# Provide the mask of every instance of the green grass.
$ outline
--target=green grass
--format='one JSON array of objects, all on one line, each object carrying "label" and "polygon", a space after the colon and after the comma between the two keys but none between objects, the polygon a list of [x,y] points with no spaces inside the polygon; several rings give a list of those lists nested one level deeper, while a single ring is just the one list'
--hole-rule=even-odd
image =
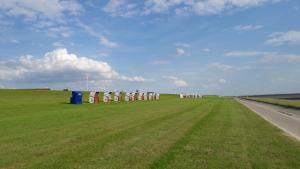
[{"label": "green grass", "polygon": [[62,168],[123,168],[181,168],[300,168],[300,143],[273,126],[231,98],[180,99],[176,95],[162,95],[160,101],[145,101],[114,103],[94,105],[93,104],[73,105],[67,104],[71,92],[18,90],[0,90],[0,168],[51,168],[55,169]]},{"label": "green grass", "polygon": [[300,101],[298,100],[289,100],[283,99],[267,98],[260,98],[252,97],[248,97],[248,99],[259,101],[270,103],[283,106],[291,107],[300,108]]}]

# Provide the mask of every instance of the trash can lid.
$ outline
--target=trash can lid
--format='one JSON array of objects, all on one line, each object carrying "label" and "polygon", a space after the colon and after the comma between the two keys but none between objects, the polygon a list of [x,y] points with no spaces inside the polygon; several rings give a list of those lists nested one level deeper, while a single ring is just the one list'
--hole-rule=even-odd
[{"label": "trash can lid", "polygon": [[72,91],[73,96],[74,94],[77,95],[82,95],[82,92],[80,91]]}]

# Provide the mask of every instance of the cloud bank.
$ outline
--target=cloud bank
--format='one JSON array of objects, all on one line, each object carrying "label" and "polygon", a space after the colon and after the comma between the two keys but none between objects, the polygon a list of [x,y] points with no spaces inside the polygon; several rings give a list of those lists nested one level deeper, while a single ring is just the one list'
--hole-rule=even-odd
[{"label": "cloud bank", "polygon": [[[232,9],[239,9],[248,8],[261,5],[268,2],[278,2],[282,0],[205,0],[201,1],[197,0],[147,0],[143,3],[135,1],[123,0],[109,0],[105,7],[104,6],[103,11],[108,13],[113,16],[128,17],[136,15],[147,15],[155,13],[174,13],[178,15],[183,15],[193,13],[199,15],[214,15],[220,13],[224,11],[228,11]],[[138,4],[142,7],[137,8]]]},{"label": "cloud bank", "polygon": [[144,82],[155,81],[152,79],[147,79],[141,76],[135,76],[131,77],[120,74],[111,67],[107,62],[99,61],[84,57],[78,57],[77,55],[69,53],[67,49],[62,48],[46,53],[43,57],[39,58],[35,58],[32,56],[28,55],[20,57],[17,61],[8,61],[0,62],[0,80],[5,81],[18,81],[30,83],[32,82],[41,83],[71,82],[83,81],[88,74],[90,80],[94,81],[105,80],[120,80],[134,82]]},{"label": "cloud bank", "polygon": [[232,51],[224,54],[224,56],[231,57],[256,57],[261,58],[260,61],[263,62],[267,63],[276,62],[280,63],[291,62],[299,62],[300,60],[300,55],[295,54],[283,53],[274,52],[264,51]]},{"label": "cloud bank", "polygon": [[265,44],[272,45],[281,45],[287,43],[300,43],[300,31],[290,31],[286,32],[278,32],[272,33],[269,37],[269,38],[265,43]]},{"label": "cloud bank", "polygon": [[72,0],[1,0],[0,3],[0,10],[2,10],[6,11],[6,14],[10,16],[22,16],[26,18],[28,20],[35,20],[43,18],[46,18],[52,20],[59,20],[63,18],[65,14],[65,13],[75,15],[79,13],[83,10],[82,6],[76,1]]}]

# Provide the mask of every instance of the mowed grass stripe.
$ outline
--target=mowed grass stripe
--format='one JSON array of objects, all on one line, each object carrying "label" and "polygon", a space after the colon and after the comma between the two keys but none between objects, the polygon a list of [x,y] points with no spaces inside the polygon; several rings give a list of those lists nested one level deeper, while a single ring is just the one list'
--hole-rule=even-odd
[{"label": "mowed grass stripe", "polygon": [[[106,127],[105,125],[114,126],[114,122],[119,124],[115,125],[122,125],[127,120],[138,121],[149,118],[154,117],[158,115],[166,115],[161,113],[161,111],[168,108],[170,114],[175,113],[184,109],[189,109],[191,104],[183,104],[179,106],[165,106],[165,109],[150,108],[149,105],[144,104],[141,109],[140,105],[135,109],[131,107],[136,107],[136,105],[131,105],[129,110],[128,108],[122,106],[122,110],[111,107],[109,113],[106,108],[101,107],[97,107],[97,109],[86,109],[94,113],[86,112],[87,111],[77,113],[72,111],[62,112],[61,111],[57,112],[47,111],[43,112],[44,116],[38,116],[38,118],[27,122],[27,118],[23,119],[24,118],[19,119],[7,120],[0,123],[2,127],[1,129],[5,130],[9,134],[0,136],[0,141],[10,141],[13,139],[18,139],[24,136],[33,135],[46,132],[48,133],[53,130],[59,131],[64,128],[70,128],[70,130],[74,130],[74,128],[80,129],[80,126],[85,126],[88,124],[92,124],[95,122],[100,121],[101,123],[96,125]],[[61,121],[55,121],[51,119],[61,118]],[[9,130],[15,131],[10,133]],[[52,118],[47,118],[50,116]],[[151,111],[148,110],[151,109]]]},{"label": "mowed grass stripe", "polygon": [[166,152],[151,164],[150,164],[149,168],[152,169],[156,169],[163,168],[173,160],[175,156],[188,142],[193,133],[211,118],[218,110],[222,101],[220,100],[217,101],[219,102],[212,106],[212,107],[209,113],[203,118],[202,118],[198,121],[180,138],[169,148],[167,152]]},{"label": "mowed grass stripe", "polygon": [[218,111],[211,116],[203,125],[195,130],[183,146],[178,147],[176,152],[167,162],[159,164],[153,168],[164,168],[168,169],[181,168],[251,168],[299,168],[300,164],[300,145],[298,141],[287,137],[283,132],[232,99],[224,99],[222,106],[220,106]]},{"label": "mowed grass stripe", "polygon": [[[93,135],[104,136],[108,134],[121,133],[126,130],[129,130],[140,125],[145,123],[164,119],[169,118],[179,112],[172,112],[172,111],[168,113],[156,112],[156,115],[152,114],[153,116],[149,119],[137,119],[133,118],[136,116],[130,116],[129,115],[127,119],[118,119],[122,121],[122,123],[121,130],[115,129],[115,131],[103,132],[102,131],[94,133],[93,131],[91,135],[85,133],[84,132],[82,137],[75,137],[75,140],[69,140],[64,138],[60,139],[57,140],[60,141],[65,141],[62,146],[60,142],[58,143],[60,146],[53,150],[54,152],[57,148],[59,150],[63,149],[65,146],[70,145],[67,147],[71,148],[77,144],[71,144],[77,140],[79,140],[78,143],[79,143],[83,142],[80,140],[86,140],[85,143],[89,143],[90,142],[94,139]],[[47,145],[47,143],[53,146],[53,142],[52,145],[50,140],[50,142],[46,142],[43,139],[43,134],[48,138],[54,141],[54,140],[58,138],[54,136],[49,136],[49,133],[39,133],[37,133],[42,135],[37,135],[35,136],[29,135],[29,137],[18,139],[15,141],[21,141],[22,144],[27,142],[30,145],[26,146],[26,144],[21,147],[17,147],[15,148],[19,148],[24,151],[24,156],[30,156],[31,152],[32,145],[30,143],[32,142],[36,144],[38,143],[42,144],[39,146]],[[71,126],[71,128],[67,126],[63,126],[65,127],[59,127],[59,130],[56,130],[62,135],[66,134],[65,137],[67,137],[68,132],[76,130],[76,126]],[[18,142],[14,142],[11,140],[7,143],[11,145],[11,147],[2,147],[3,150],[10,150],[14,151],[19,150],[14,148],[17,143],[18,145]],[[188,107],[182,110],[179,111],[181,112],[185,112],[185,110],[190,110],[191,108],[189,105]],[[92,129],[96,129],[97,125],[101,125],[101,123],[100,123],[93,126],[88,126]],[[11,154],[13,152],[8,152],[2,151],[3,155],[7,154]],[[41,152],[36,153],[40,155],[45,154]],[[130,119],[136,119],[133,121],[129,121],[127,120],[132,120]],[[33,153],[37,152],[35,148]],[[20,155],[18,154],[14,154],[18,157]],[[41,141],[37,140],[34,139],[41,139]],[[64,131],[60,129],[65,128]],[[52,134],[50,129],[50,131],[48,131]],[[23,139],[28,139],[27,141]],[[12,159],[16,160],[17,159],[11,158]],[[84,122],[81,124],[84,125]],[[40,145],[36,145],[34,146],[38,146]],[[108,115],[107,113],[106,116]],[[57,137],[60,138],[62,137]]]},{"label": "mowed grass stripe", "polygon": [[170,169],[175,167],[180,168],[187,166],[191,168],[250,168],[250,165],[247,152],[247,148],[242,146],[247,145],[243,143],[244,135],[242,130],[241,130],[243,122],[240,117],[245,115],[240,114],[241,112],[237,112],[238,109],[233,105],[234,101],[231,99],[223,99],[223,103],[216,109],[216,111],[201,127],[194,131],[187,143],[176,153],[172,161],[167,164],[162,168],[168,168]]},{"label": "mowed grass stripe", "polygon": [[97,152],[92,158],[98,160],[94,165],[89,163],[83,163],[82,167],[87,165],[93,168],[99,164],[104,168],[143,168],[148,165],[152,160],[156,158],[162,153],[180,137],[199,119],[204,117],[207,113],[214,101],[209,101],[204,104],[200,105],[195,109],[193,109],[182,115],[164,122],[147,128],[139,128],[136,133],[122,140],[117,140],[111,143],[102,150]]},{"label": "mowed grass stripe", "polygon": [[[161,101],[127,102],[94,105],[86,104],[76,106],[67,104],[69,92],[61,92],[43,91],[39,96],[39,91],[22,91],[14,93],[14,90],[4,92],[0,90],[0,108],[9,108],[0,112],[0,168],[93,168],[98,169],[123,168],[148,168],[156,163],[157,168],[278,168],[298,168],[300,160],[300,143],[288,137],[280,130],[270,124],[232,99],[223,98],[185,99],[181,100],[175,95],[162,95]],[[15,97],[15,102],[11,104],[7,98]]]},{"label": "mowed grass stripe", "polygon": [[[52,128],[65,127],[63,126],[72,125],[78,123],[88,122],[95,119],[100,119],[102,124],[108,120],[116,119],[123,120],[119,118],[132,118],[128,116],[140,116],[145,117],[157,113],[161,112],[160,105],[164,105],[164,109],[169,109],[171,113],[177,109],[185,108],[183,106],[190,106],[190,103],[182,103],[175,105],[174,103],[167,100],[168,101],[152,102],[133,102],[130,104],[123,103],[112,105],[84,105],[80,106],[68,105],[68,109],[62,108],[60,104],[56,104],[57,107],[55,111],[48,108],[54,106],[44,106],[44,110],[35,112],[32,108],[29,103],[28,108],[23,109],[24,114],[21,118],[18,114],[17,116],[18,118],[7,119],[3,119],[0,122],[1,126],[0,130],[7,132],[6,137],[15,135],[20,136],[26,132],[26,136],[29,132],[35,132],[43,130],[47,131]],[[138,114],[135,112],[141,112]]]},{"label": "mowed grass stripe", "polygon": [[[131,130],[141,125],[142,124],[146,123],[146,124],[154,122],[154,121],[161,122],[165,119],[165,120],[171,118],[176,115],[184,113],[189,111],[200,105],[198,104],[202,102],[198,102],[193,106],[189,105],[188,107],[184,107],[184,109],[179,109],[179,111],[174,111],[174,113],[172,109],[164,109],[162,106],[162,110],[167,111],[168,113],[161,111],[158,112],[148,119],[140,119],[135,122],[137,123],[124,123],[122,130],[111,131],[107,132],[101,132],[97,133],[93,132],[92,135],[84,135],[84,137],[75,138],[74,140],[67,140],[62,146],[60,142],[57,147],[48,153],[49,157],[52,151],[56,154],[57,154],[63,150],[67,149],[71,149],[71,150],[79,144],[88,145],[92,145],[98,138],[100,136],[100,139],[108,134],[108,141],[110,137],[112,134],[117,133],[116,135],[121,134],[127,130]],[[21,148],[28,151],[24,151],[24,156],[29,156],[45,155],[47,152],[36,152],[36,148],[31,154],[31,148],[30,144],[27,146],[25,145]],[[27,142],[31,142],[39,143],[35,140],[34,139],[39,138],[39,136],[34,136],[36,137],[30,137],[26,139],[29,139],[33,138],[33,140],[30,140]],[[63,130],[61,130],[62,135],[65,134],[63,133],[68,134],[68,129],[67,131]],[[52,146],[48,147],[50,148],[54,146],[55,148],[55,142],[51,144],[51,142],[48,143]],[[47,142],[43,141],[43,139],[39,142],[43,144],[47,145]],[[48,133],[48,138],[52,139],[56,139],[58,137],[49,137]],[[136,116],[128,116],[128,119],[134,118]],[[60,137],[59,141],[65,141],[65,139]],[[96,125],[90,127],[94,130],[97,125]],[[13,146],[17,143],[11,143],[11,146]],[[12,150],[15,151],[14,147]],[[87,140],[85,141],[83,143],[83,140]],[[8,152],[3,152],[6,153],[10,153]],[[78,141],[77,145],[76,141]],[[44,147],[43,145],[40,146]],[[40,149],[43,150],[43,148]]]},{"label": "mowed grass stripe", "polygon": [[[121,143],[128,140],[133,137],[141,137],[141,135],[152,129],[165,123],[169,123],[173,124],[175,119],[181,119],[182,116],[187,114],[202,105],[203,104],[197,104],[190,107],[180,111],[159,117],[154,118],[150,120],[145,121],[141,124],[136,125],[130,128],[125,129],[114,133],[110,133],[104,137],[99,137],[95,136],[89,137],[86,143],[78,145],[73,145],[68,147],[69,149],[63,148],[60,152],[56,151],[54,155],[56,160],[53,162],[51,162],[51,158],[42,160],[40,164],[36,164],[31,168],[35,168],[35,166],[43,166],[47,168],[56,168],[59,166],[64,168],[69,168],[71,164],[75,165],[82,165],[82,163],[88,163],[83,161],[82,162],[82,158],[90,158],[94,159],[95,154],[99,152],[103,153],[105,148],[109,145],[115,143]],[[117,161],[111,161],[110,166]],[[72,153],[69,152],[72,151]],[[107,154],[104,155],[107,156]],[[100,165],[103,166],[103,164]],[[166,113],[161,113],[164,114]],[[156,130],[158,129],[153,129]],[[101,161],[104,162],[106,161]]]}]

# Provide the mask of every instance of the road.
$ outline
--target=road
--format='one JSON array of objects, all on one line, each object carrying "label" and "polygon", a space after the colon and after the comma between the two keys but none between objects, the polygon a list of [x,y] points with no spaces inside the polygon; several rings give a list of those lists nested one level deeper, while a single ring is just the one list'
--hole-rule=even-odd
[{"label": "road", "polygon": [[253,101],[237,99],[238,101],[271,123],[284,131],[294,137],[300,141],[300,111],[298,110],[291,109],[273,105]]}]

